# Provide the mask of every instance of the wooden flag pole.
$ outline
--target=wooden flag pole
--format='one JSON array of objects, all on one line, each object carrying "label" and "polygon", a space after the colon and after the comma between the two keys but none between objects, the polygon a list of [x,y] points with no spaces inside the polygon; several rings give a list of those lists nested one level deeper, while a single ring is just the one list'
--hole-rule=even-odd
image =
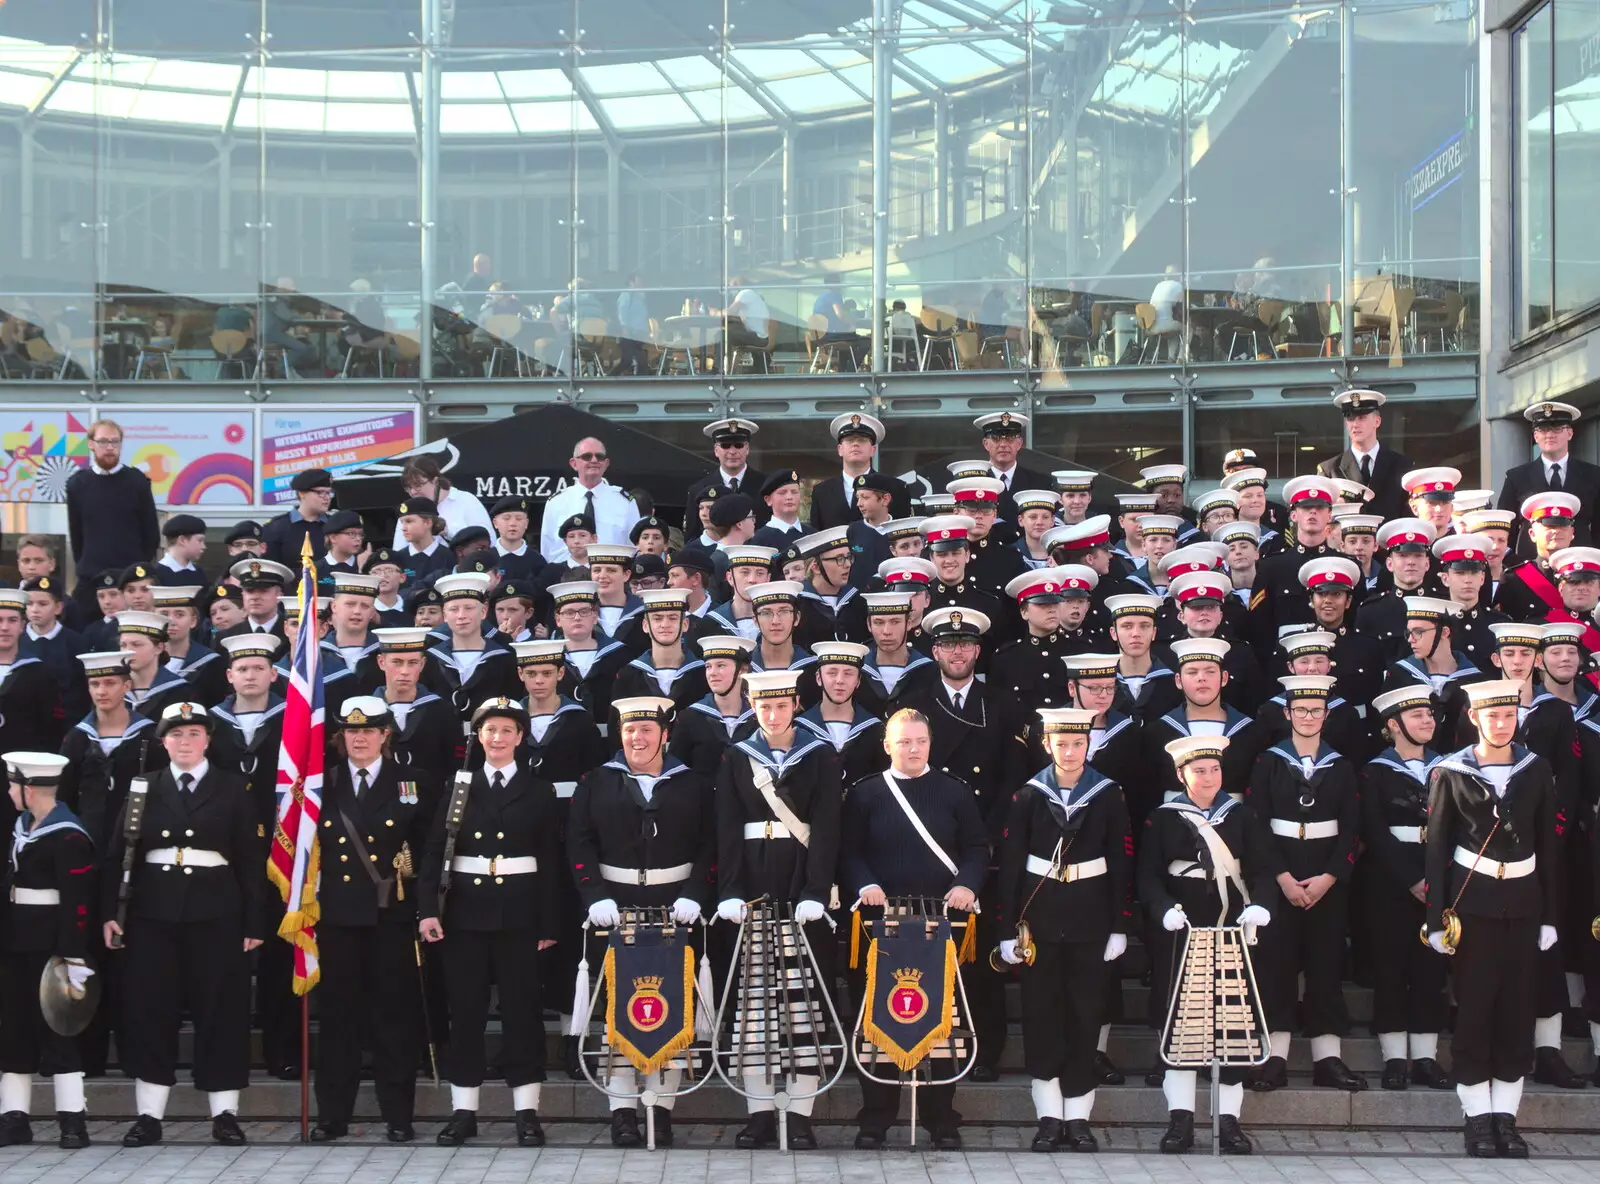
[{"label": "wooden flag pole", "polygon": [[310,1071],[309,1010],[309,992],[301,996],[301,1142],[309,1143],[310,1121]]}]

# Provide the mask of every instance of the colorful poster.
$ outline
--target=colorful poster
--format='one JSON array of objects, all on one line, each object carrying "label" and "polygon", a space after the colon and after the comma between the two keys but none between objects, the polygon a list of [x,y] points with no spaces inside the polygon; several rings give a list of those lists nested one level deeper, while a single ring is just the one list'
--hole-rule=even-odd
[{"label": "colorful poster", "polygon": [[66,411],[9,411],[0,413],[0,502],[64,502],[66,480],[79,468],[89,461],[87,437],[90,419]]},{"label": "colorful poster", "polygon": [[336,474],[412,449],[416,440],[415,409],[376,409],[335,412],[308,412],[281,410],[262,410],[261,486],[258,501],[266,505],[291,503],[296,499],[289,485],[297,472],[320,467]]},{"label": "colorful poster", "polygon": [[102,416],[112,418],[124,429],[123,462],[143,469],[150,478],[157,505],[251,505],[254,488],[253,447],[253,413],[248,410],[150,410],[139,406],[105,409]]}]

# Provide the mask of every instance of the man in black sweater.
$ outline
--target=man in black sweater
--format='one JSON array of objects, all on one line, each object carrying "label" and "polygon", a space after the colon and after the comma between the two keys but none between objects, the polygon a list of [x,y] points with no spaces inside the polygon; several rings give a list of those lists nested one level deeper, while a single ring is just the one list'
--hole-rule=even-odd
[{"label": "man in black sweater", "polygon": [[93,579],[101,572],[149,560],[159,547],[160,535],[152,488],[147,474],[120,461],[124,430],[113,420],[101,419],[92,424],[89,437],[91,461],[68,480],[65,491],[70,545],[79,580],[73,594],[92,618],[97,617]]}]

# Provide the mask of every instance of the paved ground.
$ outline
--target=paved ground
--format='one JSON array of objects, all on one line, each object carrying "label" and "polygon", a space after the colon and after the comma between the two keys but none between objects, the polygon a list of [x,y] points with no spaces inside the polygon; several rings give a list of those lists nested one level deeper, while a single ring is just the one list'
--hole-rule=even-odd
[{"label": "paved ground", "polygon": [[[1029,1133],[1021,1128],[986,1128],[969,1132],[967,1151],[957,1154],[914,1153],[903,1146],[885,1153],[860,1153],[838,1147],[854,1133],[841,1127],[824,1127],[824,1149],[795,1156],[732,1149],[733,1127],[693,1126],[681,1131],[683,1145],[669,1153],[619,1152],[607,1146],[605,1128],[592,1124],[552,1124],[547,1130],[554,1145],[536,1152],[515,1148],[510,1123],[484,1124],[481,1140],[465,1149],[445,1150],[420,1141],[406,1148],[381,1143],[381,1127],[358,1128],[352,1140],[330,1147],[301,1147],[292,1128],[249,1123],[250,1148],[222,1148],[209,1144],[209,1124],[175,1123],[167,1127],[166,1145],[130,1151],[117,1146],[121,1124],[93,1124],[97,1146],[65,1153],[52,1144],[0,1149],[0,1180],[10,1184],[519,1184],[534,1177],[542,1184],[676,1184],[680,1181],[738,1184],[1056,1184],[1353,1184],[1592,1184],[1600,1136],[1530,1134],[1535,1157],[1526,1162],[1474,1161],[1460,1157],[1459,1135],[1444,1132],[1415,1134],[1276,1130],[1254,1132],[1263,1153],[1249,1158],[1167,1157],[1151,1153],[1160,1131],[1149,1127],[1100,1130],[1103,1150],[1099,1156],[1033,1155],[1022,1148]],[[39,1124],[36,1136],[54,1136],[53,1127]]]}]

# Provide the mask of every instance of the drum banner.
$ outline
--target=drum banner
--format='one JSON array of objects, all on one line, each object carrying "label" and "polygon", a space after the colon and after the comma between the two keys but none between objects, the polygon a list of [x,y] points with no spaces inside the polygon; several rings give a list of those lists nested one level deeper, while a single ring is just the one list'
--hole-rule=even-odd
[{"label": "drum banner", "polygon": [[659,934],[641,928],[633,943],[625,942],[619,929],[613,931],[603,965],[607,998],[606,1027],[608,1043],[644,1075],[656,1072],[694,1041],[694,951],[688,942],[663,942]]},{"label": "drum banner", "polygon": [[865,1012],[862,1025],[863,1035],[902,1071],[911,1072],[937,1043],[947,1040],[952,1033],[957,970],[957,953],[948,921],[942,921],[930,937],[921,925],[901,927],[897,936],[874,937],[868,950]]}]

